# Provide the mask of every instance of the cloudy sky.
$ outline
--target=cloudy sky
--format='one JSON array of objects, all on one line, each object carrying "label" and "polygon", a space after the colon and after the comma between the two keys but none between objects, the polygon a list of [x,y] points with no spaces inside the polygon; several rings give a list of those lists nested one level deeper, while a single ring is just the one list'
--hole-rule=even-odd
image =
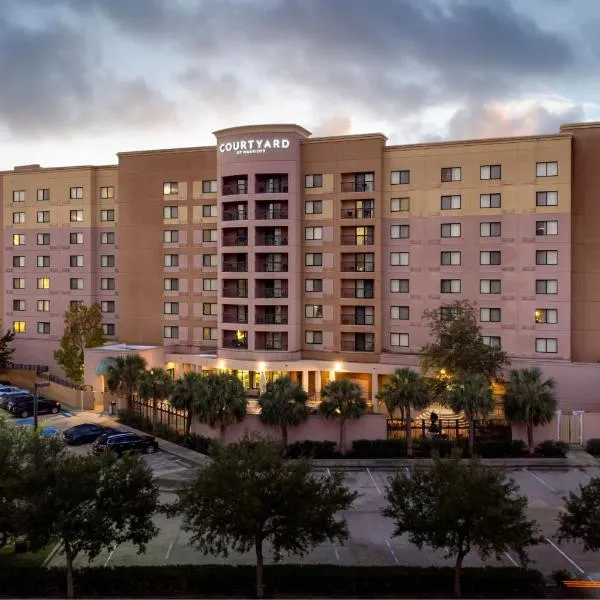
[{"label": "cloudy sky", "polygon": [[559,123],[600,119],[600,0],[0,0],[0,170],[35,161],[45,165],[114,163],[116,152],[136,149],[214,144],[212,130],[233,125],[270,122],[297,122],[318,135],[382,131],[395,143],[557,131]]}]

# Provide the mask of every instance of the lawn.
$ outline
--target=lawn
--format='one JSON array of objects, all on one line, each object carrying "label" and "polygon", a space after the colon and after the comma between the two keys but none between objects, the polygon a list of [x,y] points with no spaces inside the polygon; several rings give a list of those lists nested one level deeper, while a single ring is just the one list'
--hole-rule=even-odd
[{"label": "lawn", "polygon": [[43,548],[36,552],[31,552],[15,553],[13,545],[9,544],[1,548],[0,549],[0,567],[26,567],[41,566],[56,544],[54,541]]}]

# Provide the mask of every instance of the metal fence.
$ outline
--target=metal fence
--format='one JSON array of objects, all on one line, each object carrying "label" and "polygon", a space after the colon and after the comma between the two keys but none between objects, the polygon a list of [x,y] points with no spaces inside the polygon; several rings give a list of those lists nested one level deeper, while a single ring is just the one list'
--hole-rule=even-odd
[{"label": "metal fence", "polygon": [[[156,415],[157,421],[182,434],[186,433],[186,427],[190,417],[187,411],[175,408],[169,404],[158,401],[157,406]],[[133,410],[139,414],[151,420],[153,419],[153,400],[144,401],[137,399],[133,401]]]},{"label": "metal fence", "polygon": [[[413,439],[429,438],[441,436],[446,439],[453,441],[469,437],[469,424],[463,419],[443,419],[436,421],[437,430],[432,430],[431,422],[424,419],[412,421],[411,431]],[[511,429],[505,420],[475,420],[475,434],[476,438],[495,440],[511,439]],[[387,419],[387,439],[405,439],[406,434],[405,421],[400,419]]]},{"label": "metal fence", "polygon": [[46,365],[29,364],[19,363],[12,363],[12,362],[8,364],[9,369],[20,370],[35,371],[38,376],[49,371],[49,367]]}]

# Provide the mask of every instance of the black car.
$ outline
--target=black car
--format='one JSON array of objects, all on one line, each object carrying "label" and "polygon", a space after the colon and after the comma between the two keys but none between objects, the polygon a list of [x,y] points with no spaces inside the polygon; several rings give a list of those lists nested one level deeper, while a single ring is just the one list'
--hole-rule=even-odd
[{"label": "black car", "polygon": [[94,441],[92,448],[93,454],[99,454],[109,451],[113,451],[119,456],[129,452],[140,452],[148,454],[152,454],[158,451],[158,444],[155,438],[151,436],[141,436],[137,434],[128,432],[118,432],[114,433],[103,434]]},{"label": "black car", "polygon": [[[8,405],[8,410],[15,416],[26,418],[33,415],[34,399],[32,395],[24,395],[11,398]],[[38,400],[37,410],[38,414],[58,414],[61,409],[61,403],[43,397],[39,397]]]},{"label": "black car", "polygon": [[94,442],[100,435],[118,432],[112,428],[96,424],[83,423],[69,428],[63,431],[63,438],[66,443],[70,445],[79,445]]},{"label": "black car", "polygon": [[12,386],[4,386],[0,391],[0,407],[6,410],[8,409],[8,405],[11,399],[17,396],[26,395],[32,396],[32,394],[26,390]]}]

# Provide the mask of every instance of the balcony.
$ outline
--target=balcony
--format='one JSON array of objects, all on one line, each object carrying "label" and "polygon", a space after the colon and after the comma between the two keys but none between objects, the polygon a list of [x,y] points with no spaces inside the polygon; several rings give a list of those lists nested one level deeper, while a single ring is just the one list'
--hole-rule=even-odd
[{"label": "balcony", "polygon": [[256,263],[256,272],[288,272],[288,259],[287,254],[257,254]]},{"label": "balcony", "polygon": [[227,280],[223,281],[223,297],[232,298],[247,298],[248,296],[247,280]]},{"label": "balcony", "polygon": [[342,272],[374,272],[375,268],[375,259],[373,253],[360,253],[356,254],[342,254],[341,267]]},{"label": "balcony", "polygon": [[244,305],[223,305],[223,323],[248,324],[248,307]]},{"label": "balcony", "polygon": [[281,325],[286,325],[288,322],[288,311],[287,306],[257,306],[255,314],[255,324]]},{"label": "balcony", "polygon": [[222,183],[222,196],[244,194],[248,193],[248,182],[246,176],[235,176],[231,177],[224,177]]},{"label": "balcony", "polygon": [[341,298],[368,299],[374,299],[374,284],[373,280],[358,280],[356,281],[342,281],[341,294]]},{"label": "balcony", "polygon": [[365,172],[363,173],[347,173],[342,175],[341,188],[341,192],[373,192],[375,188],[374,183],[374,172]]},{"label": "balcony", "polygon": [[342,325],[371,326],[373,326],[375,321],[374,316],[374,307],[342,307],[341,321]]},{"label": "balcony", "polygon": [[369,219],[374,218],[375,212],[373,207],[366,207],[360,208],[351,207],[347,208],[341,208],[341,219]]},{"label": "balcony", "polygon": [[288,179],[287,175],[257,175],[256,180],[256,193],[288,193]]},{"label": "balcony", "polygon": [[288,243],[288,234],[287,227],[260,227],[256,229],[256,235],[255,246],[286,246]]},{"label": "balcony", "polygon": [[356,334],[344,335],[341,341],[341,347],[342,351],[357,352],[374,352],[374,336],[371,334]]},{"label": "balcony", "polygon": [[277,279],[273,280],[258,280],[256,286],[256,298],[271,298],[276,299],[288,297],[288,288],[286,280]]},{"label": "balcony", "polygon": [[352,234],[342,234],[341,239],[341,244],[344,245],[365,246],[366,245],[374,245],[374,234],[364,234],[360,235]]},{"label": "balcony", "polygon": [[231,229],[223,230],[223,246],[248,246],[248,235],[247,228],[239,228],[237,229]]},{"label": "balcony", "polygon": [[223,211],[223,220],[226,221],[248,220],[248,211],[247,204],[232,207],[225,207]]},{"label": "balcony", "polygon": [[227,349],[242,350],[247,350],[248,346],[247,332],[239,330],[235,331],[224,330],[223,333],[223,347]]},{"label": "balcony", "polygon": [[256,220],[275,220],[288,219],[288,209],[287,202],[281,202],[279,203],[257,203],[256,210]]},{"label": "balcony", "polygon": [[245,254],[239,255],[229,255],[225,254],[223,257],[223,272],[248,272],[248,267],[247,257]]},{"label": "balcony", "polygon": [[256,332],[255,336],[256,350],[275,351],[286,351],[288,348],[288,336],[287,332]]}]

